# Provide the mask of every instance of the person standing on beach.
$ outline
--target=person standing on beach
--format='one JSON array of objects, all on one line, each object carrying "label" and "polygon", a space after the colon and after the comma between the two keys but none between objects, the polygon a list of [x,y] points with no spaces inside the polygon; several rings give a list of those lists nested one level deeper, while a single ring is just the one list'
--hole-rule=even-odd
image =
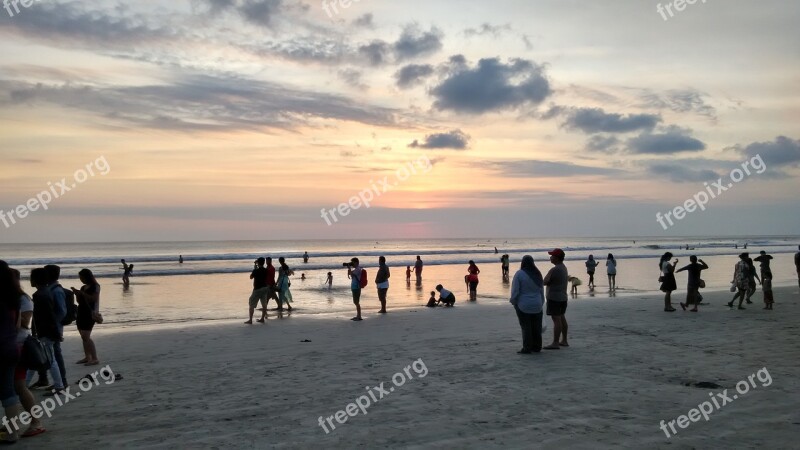
[{"label": "person standing on beach", "polygon": [[278,300],[278,310],[282,312],[284,303],[290,313],[292,309],[291,303],[293,299],[290,289],[291,284],[289,278],[291,276],[295,274],[286,263],[284,257],[279,257],[279,264],[277,286],[279,299]]},{"label": "person standing on beach", "polygon": [[386,258],[383,256],[379,256],[379,267],[375,281],[377,288],[378,296],[381,306],[379,313],[386,313],[386,299],[389,286],[390,271],[386,263]]},{"label": "person standing on beach", "polygon": [[[798,251],[794,256],[794,260],[796,268],[796,270],[798,278],[798,283],[800,286],[800,251]],[[798,245],[798,250],[800,250],[800,245]]]},{"label": "person standing on beach", "polygon": [[746,303],[752,304],[751,298],[755,293],[757,289],[756,279],[760,285],[762,280],[759,278],[752,257],[747,259],[748,266],[748,270],[747,274],[748,280],[748,289],[746,297]]},{"label": "person standing on beach", "polygon": [[[14,388],[15,369],[20,358],[20,349],[17,343],[18,332],[17,325],[20,314],[20,299],[22,292],[15,284],[11,270],[5,261],[0,261],[0,401],[4,409],[5,417],[8,421],[17,420],[19,415],[23,413],[24,409]],[[8,427],[6,436],[0,440],[0,444],[15,444],[19,439],[19,431]]]},{"label": "person standing on beach", "polygon": [[81,338],[85,356],[84,358],[76,362],[76,364],[84,364],[88,366],[100,364],[99,363],[95,344],[91,337],[92,330],[97,321],[99,313],[100,295],[100,287],[90,269],[82,269],[79,273],[79,278],[83,285],[80,290],[71,288],[76,297],[78,307],[77,310],[76,325]]},{"label": "person standing on beach", "polygon": [[504,280],[508,280],[509,276],[509,254],[505,254],[501,256],[501,261],[502,277]]},{"label": "person standing on beach", "polygon": [[514,306],[521,329],[523,342],[522,349],[517,353],[524,354],[529,354],[533,352],[540,352],[542,347],[542,319],[544,295],[543,278],[530,255],[526,255],[522,259],[520,268],[513,277],[511,290],[510,303]]},{"label": "person standing on beach", "polygon": [[563,263],[565,258],[565,254],[562,249],[557,248],[552,251],[547,253],[550,255],[550,261],[554,266],[543,279],[543,285],[547,287],[546,294],[547,305],[546,308],[546,315],[551,316],[554,326],[554,338],[552,343],[544,348],[549,350],[553,350],[569,346],[567,338],[568,326],[565,316],[568,298],[567,292],[569,275],[566,267]]},{"label": "person standing on beach", "polygon": [[348,268],[348,278],[351,279],[351,289],[353,302],[356,307],[357,315],[350,320],[361,321],[362,319],[360,303],[361,289],[361,284],[360,277],[363,276],[363,271],[359,266],[359,258],[353,257]]},{"label": "person standing on beach", "polygon": [[694,305],[694,308],[689,311],[694,312],[698,312],[697,307],[699,306],[701,298],[699,292],[702,283],[701,272],[708,269],[709,267],[702,259],[698,259],[696,255],[690,255],[690,264],[674,272],[677,273],[684,271],[688,272],[687,294],[686,303],[679,303],[685,312],[687,305]]},{"label": "person standing on beach", "polygon": [[[63,338],[58,326],[55,303],[49,288],[47,271],[43,268],[36,268],[31,271],[30,280],[31,286],[37,289],[32,298],[34,304],[33,321],[33,326],[36,336],[48,351],[50,360],[49,370],[53,380],[53,393],[60,393],[65,387],[54,353],[54,342],[60,342]],[[33,376],[36,371],[29,371],[28,382]]]},{"label": "person standing on beach", "polygon": [[612,253],[608,253],[606,264],[607,268],[607,272],[609,285],[609,290],[612,291],[616,289],[616,284],[615,280],[617,272],[617,263]]},{"label": "person standing on beach", "polygon": [[469,262],[467,279],[468,283],[470,301],[477,301],[477,287],[479,283],[478,275],[480,271],[476,264],[471,259]]},{"label": "person standing on beach", "polygon": [[418,254],[416,257],[416,261],[414,266],[414,270],[416,277],[416,282],[418,285],[421,284],[422,279],[423,263],[420,256]]},{"label": "person standing on beach", "polygon": [[671,306],[671,293],[677,289],[677,285],[674,273],[676,264],[678,263],[677,257],[674,262],[669,263],[673,256],[672,252],[666,252],[661,258],[659,264],[660,272],[661,274],[659,280],[661,283],[660,290],[665,293],[664,308],[664,312],[674,312],[676,309]]},{"label": "person standing on beach", "polygon": [[599,264],[599,262],[595,260],[591,254],[590,254],[587,261],[585,263],[587,273],[589,277],[589,281],[587,286],[590,290],[595,288],[594,276],[596,268]]},{"label": "person standing on beach", "polygon": [[773,257],[762,250],[760,251],[760,255],[753,260],[760,263],[760,267],[761,279],[766,279],[768,274],[770,279],[772,278],[771,273],[771,269],[770,264]]},{"label": "person standing on beach", "polygon": [[406,283],[410,285],[411,278],[411,274],[412,272],[410,266],[407,266],[406,269]]},{"label": "person standing on beach", "polygon": [[[63,331],[64,325],[62,324],[67,314],[67,292],[59,282],[60,274],[60,267],[56,265],[46,265],[44,268],[47,274],[48,280],[48,287],[53,298],[56,317],[59,332],[63,337]],[[64,386],[68,386],[64,361],[61,346],[61,341],[54,341],[54,356],[58,366]]]},{"label": "person standing on beach", "polygon": [[257,322],[264,323],[266,311],[266,305],[268,300],[267,271],[265,267],[265,260],[263,257],[259,257],[256,261],[254,270],[250,273],[250,279],[253,280],[253,289],[249,301],[249,318],[244,324],[252,324],[254,312],[256,307],[260,301],[264,309],[262,316]]},{"label": "person standing on beach", "polygon": [[742,310],[745,309],[742,305],[749,288],[748,278],[749,268],[747,261],[749,254],[745,252],[739,255],[740,260],[735,267],[734,277],[732,283],[737,291],[732,300],[728,303],[728,307],[733,307],[734,301],[739,298],[738,309]]}]

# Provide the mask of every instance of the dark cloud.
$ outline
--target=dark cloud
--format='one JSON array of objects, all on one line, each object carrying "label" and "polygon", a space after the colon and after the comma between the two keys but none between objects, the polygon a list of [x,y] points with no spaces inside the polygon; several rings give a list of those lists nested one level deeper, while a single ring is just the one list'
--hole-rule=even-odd
[{"label": "dark cloud", "polygon": [[626,116],[615,113],[606,113],[603,109],[597,108],[575,108],[570,110],[564,126],[569,129],[578,130],[588,134],[601,133],[626,133],[636,131],[651,130],[662,120],[659,115],[647,114],[630,114]]},{"label": "dark cloud", "polygon": [[39,104],[52,104],[68,109],[87,111],[96,115],[101,123],[115,122],[137,127],[177,130],[235,130],[239,129],[256,130],[267,128],[292,129],[301,125],[307,125],[313,118],[351,121],[374,125],[387,126],[395,123],[395,110],[359,104],[345,97],[323,93],[298,90],[279,84],[246,79],[203,76],[186,76],[170,84],[108,87],[70,84],[37,84],[0,80],[0,105],[21,107]]},{"label": "dark cloud", "polygon": [[706,145],[701,141],[691,136],[690,131],[671,126],[658,133],[644,133],[627,141],[627,148],[629,152],[637,154],[670,154],[682,152],[698,152],[706,149]]},{"label": "dark cloud", "polygon": [[759,155],[768,167],[796,167],[800,166],[800,140],[796,140],[783,136],[777,136],[774,141],[768,142],[760,142],[752,143],[741,149],[742,153],[750,159]]},{"label": "dark cloud", "polygon": [[516,160],[511,161],[494,162],[490,165],[497,170],[501,171],[504,176],[513,177],[548,178],[582,176],[606,176],[623,174],[624,172],[618,169],[613,169],[578,165],[570,163],[532,160]]},{"label": "dark cloud", "polygon": [[492,25],[488,23],[482,23],[479,27],[475,28],[469,28],[464,31],[464,35],[469,38],[470,37],[487,35],[491,35],[494,37],[498,37],[504,32],[511,31],[511,26],[508,24],[500,26]]},{"label": "dark cloud", "polygon": [[236,0],[192,0],[192,5],[200,5],[204,6],[208,8],[208,12],[212,14],[217,14],[221,12],[229,10],[235,7],[237,4]]},{"label": "dark cloud", "polygon": [[374,66],[378,66],[386,62],[389,55],[389,46],[385,41],[376,40],[370,43],[362,45],[358,47],[358,53],[365,58],[370,65]]},{"label": "dark cloud", "polygon": [[346,68],[338,71],[337,75],[350,86],[360,89],[366,89],[369,87],[362,80],[363,73],[358,70],[350,68]]},{"label": "dark cloud", "polygon": [[[477,114],[514,109],[529,105],[538,105],[553,93],[542,67],[531,61],[520,59],[511,59],[508,64],[504,64],[497,58],[480,59],[475,68],[471,69],[466,65],[456,64],[451,65],[449,74],[440,84],[432,89],[431,93],[435,99],[434,107],[439,110],[448,110],[469,114]],[[451,64],[463,60],[463,56],[458,55],[457,59],[451,58]]]},{"label": "dark cloud", "polygon": [[610,153],[618,151],[618,146],[621,142],[616,136],[594,135],[589,138],[586,145],[586,150],[594,152],[605,152]]},{"label": "dark cloud", "polygon": [[413,148],[438,149],[448,149],[463,150],[467,149],[471,138],[460,130],[456,129],[446,133],[438,133],[427,135],[423,143],[419,143],[417,139],[407,146]]},{"label": "dark cloud", "polygon": [[690,162],[679,163],[665,162],[657,162],[649,165],[647,169],[648,173],[659,177],[666,178],[678,183],[687,182],[703,182],[711,180],[715,180],[720,176],[716,171],[709,169],[700,169],[694,168]]},{"label": "dark cloud", "polygon": [[642,103],[641,107],[646,107],[658,109],[667,109],[681,113],[693,113],[707,117],[713,120],[717,119],[716,109],[705,102],[705,94],[699,91],[692,89],[685,89],[681,90],[669,90],[662,93],[657,93],[648,90],[643,92],[641,96]]},{"label": "dark cloud", "polygon": [[395,75],[397,86],[404,89],[414,86],[425,78],[433,74],[434,73],[434,69],[432,65],[417,65],[413,64],[402,67]]},{"label": "dark cloud", "polygon": [[373,13],[367,13],[362,15],[357,18],[352,22],[354,26],[358,27],[367,28],[373,28]]},{"label": "dark cloud", "polygon": [[433,54],[441,50],[443,34],[438,28],[432,27],[430,31],[424,32],[415,25],[409,25],[403,31],[400,37],[393,45],[393,49],[397,60],[401,61],[427,55]]},{"label": "dark cloud", "polygon": [[239,7],[239,11],[242,17],[247,21],[254,24],[266,27],[272,26],[271,22],[274,16],[280,11],[282,4],[282,0],[245,0],[243,4]]}]

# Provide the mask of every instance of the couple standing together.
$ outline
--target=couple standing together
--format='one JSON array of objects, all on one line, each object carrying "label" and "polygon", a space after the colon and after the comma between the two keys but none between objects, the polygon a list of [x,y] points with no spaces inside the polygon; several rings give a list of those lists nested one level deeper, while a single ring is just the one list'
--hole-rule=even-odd
[{"label": "couple standing together", "polygon": [[270,298],[274,299],[278,305],[278,310],[282,312],[284,303],[287,307],[288,311],[292,311],[291,300],[292,302],[292,295],[289,289],[291,285],[289,277],[295,273],[286,263],[284,257],[279,258],[278,280],[275,279],[276,270],[272,263],[272,257],[265,258],[261,257],[255,261],[255,267],[249,276],[253,281],[253,290],[249,300],[249,318],[244,324],[252,324],[253,317],[255,309],[260,301],[262,305],[262,317],[256,321],[261,323],[265,322],[267,311],[267,305]]},{"label": "couple standing together", "polygon": [[[542,324],[544,301],[546,297],[546,314],[552,318],[554,327],[553,332],[553,342],[543,349],[554,350],[569,346],[567,339],[568,326],[565,317],[567,306],[568,270],[564,264],[565,254],[559,247],[550,252],[550,262],[554,265],[544,278],[529,254],[523,257],[520,270],[514,275],[512,282],[510,303],[514,306],[522,332],[523,340],[523,348],[517,353],[526,354],[538,352],[542,349]],[[545,285],[547,289],[546,296],[544,290]]]},{"label": "couple standing together", "polygon": [[[348,266],[348,276],[351,280],[351,287],[353,302],[356,307],[357,315],[350,320],[361,322],[362,318],[360,302],[361,291],[367,284],[367,271],[360,267],[360,262],[358,258],[354,257]],[[379,313],[386,314],[386,301],[389,285],[390,272],[389,268],[386,264],[386,258],[383,256],[379,256],[379,268],[375,280],[379,299],[381,306]],[[417,257],[420,268],[417,274],[418,283],[421,280],[421,261],[419,256]]]}]

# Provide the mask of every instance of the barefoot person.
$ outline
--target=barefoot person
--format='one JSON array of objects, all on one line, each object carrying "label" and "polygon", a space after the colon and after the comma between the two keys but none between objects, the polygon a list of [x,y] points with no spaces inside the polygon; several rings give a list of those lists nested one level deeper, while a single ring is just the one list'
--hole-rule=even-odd
[{"label": "barefoot person", "polygon": [[88,366],[98,365],[99,363],[95,344],[91,337],[92,330],[99,317],[100,291],[100,287],[90,269],[82,269],[79,273],[79,278],[83,285],[80,290],[72,288],[74,294],[78,305],[76,323],[82,342],[85,357],[77,362],[77,364],[84,364]]},{"label": "barefoot person", "polygon": [[759,278],[752,258],[747,258],[748,268],[747,276],[748,280],[748,289],[747,294],[745,299],[747,304],[752,304],[751,298],[755,293],[757,289],[756,280],[761,284],[761,279]]},{"label": "barefoot person", "polygon": [[747,261],[749,257],[749,253],[743,253],[739,255],[740,260],[736,265],[732,283],[736,290],[736,293],[732,300],[727,305],[732,308],[737,298],[739,298],[738,309],[745,309],[742,305],[749,288],[748,278],[749,268]]},{"label": "barefoot person", "polygon": [[617,274],[617,263],[612,253],[608,253],[606,264],[607,268],[607,272],[609,285],[609,290],[612,291],[616,289],[616,283],[615,279]]},{"label": "barefoot person", "polygon": [[389,286],[390,271],[386,263],[386,258],[383,256],[379,256],[379,267],[375,281],[377,287],[378,295],[381,306],[379,313],[386,313],[386,299]]},{"label": "barefoot person", "polygon": [[[47,271],[43,268],[36,268],[31,271],[30,278],[31,287],[37,288],[32,297],[34,306],[33,317],[33,326],[36,336],[47,350],[49,360],[49,369],[53,382],[53,392],[57,393],[63,391],[65,387],[54,353],[54,343],[62,341],[62,335],[59,330],[55,302],[48,286],[48,278]],[[36,371],[29,370],[27,382],[31,380]]]},{"label": "barefoot person", "polygon": [[543,279],[541,273],[535,265],[534,260],[530,255],[526,255],[522,259],[520,268],[513,277],[511,290],[510,303],[514,306],[522,332],[522,338],[523,344],[522,349],[517,353],[528,354],[535,352],[540,352],[542,347],[542,319],[544,295]]},{"label": "barefoot person", "polygon": [[678,263],[677,257],[674,262],[670,264],[670,260],[674,255],[670,252],[666,252],[661,258],[659,264],[661,275],[659,279],[661,283],[660,290],[665,293],[664,305],[664,312],[674,312],[675,310],[671,304],[671,293],[677,289],[677,285],[674,273],[676,264]]},{"label": "barefoot person", "polygon": [[477,301],[477,287],[479,283],[478,275],[480,271],[478,267],[472,259],[469,262],[467,279],[469,294],[470,301]]},{"label": "barefoot person", "polygon": [[362,319],[360,303],[361,289],[361,281],[360,279],[363,275],[363,270],[359,267],[359,258],[355,257],[351,259],[351,262],[348,266],[348,270],[347,275],[350,280],[351,278],[351,289],[353,302],[356,307],[357,315],[350,320],[361,321]]},{"label": "barefoot person", "polygon": [[762,281],[769,273],[769,277],[772,278],[771,273],[771,269],[770,264],[773,257],[762,250],[759,256],[753,260],[760,263],[760,272]]},{"label": "barefoot person", "polygon": [[587,261],[585,263],[586,268],[589,279],[587,287],[590,289],[594,289],[595,285],[594,276],[596,268],[600,263],[594,259],[593,255],[590,254]]},{"label": "barefoot person", "polygon": [[687,294],[686,303],[680,303],[681,307],[685,311],[688,305],[695,305],[690,311],[693,312],[697,312],[700,301],[700,297],[699,290],[704,283],[701,277],[701,272],[708,269],[709,267],[702,259],[698,259],[696,255],[690,255],[690,264],[674,272],[677,273],[684,271],[688,271]]},{"label": "barefoot person", "polygon": [[568,298],[567,292],[569,275],[566,267],[563,263],[566,254],[559,247],[548,253],[550,256],[550,262],[554,265],[544,278],[543,283],[547,288],[546,293],[547,306],[546,307],[546,315],[551,316],[554,326],[554,335],[553,342],[544,349],[552,350],[570,346],[567,339],[568,325],[565,316]]},{"label": "barefoot person", "polygon": [[502,276],[503,280],[508,280],[509,276],[509,256],[508,254],[504,254],[501,258],[501,264]]},{"label": "barefoot person", "polygon": [[423,263],[420,256],[418,254],[416,257],[416,261],[414,266],[414,270],[416,278],[416,283],[417,285],[421,284],[422,279]]},{"label": "barefoot person", "polygon": [[257,321],[264,324],[268,298],[267,275],[267,271],[265,267],[265,258],[259,257],[255,262],[254,270],[251,272],[250,277],[253,283],[253,289],[250,297],[249,298],[249,317],[245,324],[252,324],[254,312],[256,307],[260,301],[263,307],[262,317]]},{"label": "barefoot person", "polygon": [[435,288],[438,293],[439,291],[439,303],[443,303],[447,307],[453,307],[456,300],[455,294],[450,291],[446,289],[439,283]]},{"label": "barefoot person", "polygon": [[130,279],[129,279],[133,269],[133,265],[132,264],[130,265],[126,263],[125,259],[121,259],[121,262],[123,266],[122,269],[124,271],[122,277],[123,285],[127,287],[130,283]]},{"label": "barefoot person", "polygon": [[292,311],[291,303],[293,299],[290,289],[291,283],[289,279],[290,276],[294,275],[294,271],[287,264],[284,257],[279,257],[278,279],[276,285],[278,292],[278,310],[282,312],[284,304],[286,305],[288,311]]}]

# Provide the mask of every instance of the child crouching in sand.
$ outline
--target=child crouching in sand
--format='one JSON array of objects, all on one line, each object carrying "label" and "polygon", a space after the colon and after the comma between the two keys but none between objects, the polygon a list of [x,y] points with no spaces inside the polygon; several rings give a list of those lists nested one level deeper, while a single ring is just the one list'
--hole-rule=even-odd
[{"label": "child crouching in sand", "polygon": [[567,281],[572,283],[571,292],[572,295],[577,295],[578,293],[578,286],[582,285],[582,281],[578,278],[577,277],[570,276]]},{"label": "child crouching in sand", "polygon": [[772,310],[774,301],[772,286],[772,279],[770,273],[765,273],[765,277],[762,281],[762,289],[764,297],[765,308],[764,309],[768,310]]}]

